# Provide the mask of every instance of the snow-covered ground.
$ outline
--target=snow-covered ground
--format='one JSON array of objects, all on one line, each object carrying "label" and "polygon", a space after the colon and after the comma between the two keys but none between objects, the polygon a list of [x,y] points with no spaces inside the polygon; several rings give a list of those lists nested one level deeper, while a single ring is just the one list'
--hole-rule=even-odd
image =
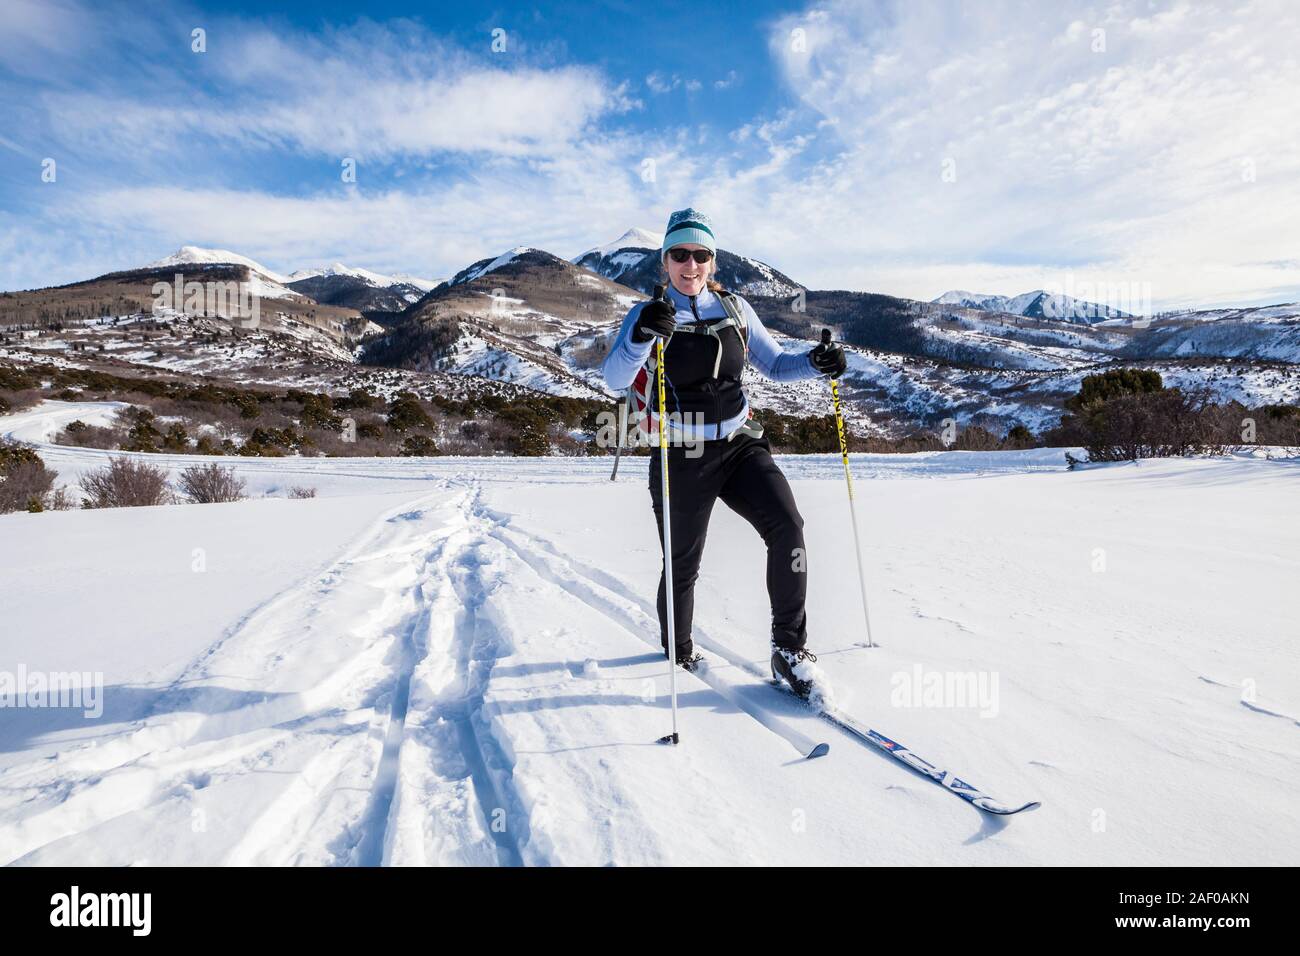
[{"label": "snow-covered ground", "polygon": [[[1004,820],[987,816],[883,754],[860,746],[731,661],[764,665],[767,622],[762,547],[754,531],[724,506],[715,508],[697,594],[696,641],[714,663],[705,677],[679,675],[681,746],[654,744],[669,728],[668,683],[652,620],[659,561],[644,458],[625,459],[612,483],[607,459],[228,459],[258,496],[305,484],[319,488],[317,499],[256,498],[233,504],[0,516],[0,675],[75,671],[103,675],[98,705],[0,711],[0,862],[132,864],[1300,864],[1300,658],[1290,594],[1300,563],[1300,461],[1264,457],[1150,462],[1065,471],[1061,449],[1023,452],[853,457],[876,649],[866,645],[843,476],[836,456],[781,457],[803,515],[808,546],[810,642],[843,710],[1007,802],[1042,800],[1042,808]],[[65,421],[110,413],[104,406],[56,403],[0,419],[0,432],[39,442]],[[41,446],[65,483],[110,453]],[[925,696],[932,683],[968,674],[984,684],[980,700]],[[829,756],[804,762],[793,743],[827,740]],[[203,458],[148,455],[173,469]]]}]

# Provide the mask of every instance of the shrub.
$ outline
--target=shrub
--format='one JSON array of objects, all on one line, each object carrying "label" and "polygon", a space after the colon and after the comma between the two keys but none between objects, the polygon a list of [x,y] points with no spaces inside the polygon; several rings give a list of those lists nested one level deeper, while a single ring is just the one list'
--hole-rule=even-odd
[{"label": "shrub", "polygon": [[395,432],[402,433],[417,427],[430,428],[434,424],[420,403],[418,397],[409,392],[400,392],[391,403],[388,411],[387,424]]},{"label": "shrub", "polygon": [[1107,371],[1103,374],[1085,376],[1081,383],[1080,391],[1064,403],[1068,410],[1078,412],[1095,403],[1102,402],[1124,395],[1136,395],[1160,392],[1163,388],[1162,379],[1158,372],[1147,370],[1122,368]]},{"label": "shrub", "polygon": [[380,400],[363,389],[354,388],[349,391],[347,398],[333,399],[333,407],[338,410],[366,410],[372,408]]},{"label": "shrub", "polygon": [[180,483],[181,491],[195,503],[216,503],[242,500],[244,496],[245,481],[237,476],[233,468],[225,467],[214,463],[206,465],[195,465],[185,469],[181,473]]},{"label": "shrub", "polygon": [[438,455],[438,448],[432,439],[424,435],[413,435],[405,438],[401,447],[400,455],[411,457],[421,457]]},{"label": "shrub", "polygon": [[1034,447],[1035,440],[1032,432],[1025,425],[1017,424],[1010,428],[1002,442],[1003,447],[1010,449],[1026,449]]},{"label": "shrub", "polygon": [[167,451],[183,452],[189,449],[189,437],[184,427],[179,423],[172,423],[162,440],[162,448]]},{"label": "shrub", "polygon": [[0,441],[0,514],[23,510],[37,512],[45,510],[56,473],[46,468],[43,461],[33,448],[15,442]]},{"label": "shrub", "polygon": [[248,393],[237,393],[228,397],[227,401],[239,410],[240,418],[250,420],[255,419],[260,416],[262,411],[255,395]]},{"label": "shrub", "polygon": [[342,431],[343,426],[342,417],[334,413],[330,397],[324,394],[303,394],[301,398],[302,410],[300,418],[303,428],[310,428],[314,427],[336,432]]},{"label": "shrub", "polygon": [[125,434],[120,428],[92,426],[80,420],[74,420],[57,433],[53,440],[55,444],[102,449],[117,449],[125,440]]},{"label": "shrub", "polygon": [[315,487],[297,486],[289,488],[288,497],[292,499],[307,499],[316,497],[316,491]]},{"label": "shrub", "polygon": [[223,455],[224,451],[222,447],[216,444],[211,436],[207,435],[202,435],[197,439],[195,450],[198,454],[209,455]]},{"label": "shrub", "polygon": [[173,496],[167,481],[167,471],[142,461],[138,462],[127,456],[119,456],[111,459],[109,464],[103,468],[87,473],[81,478],[81,486],[88,496],[83,502],[83,506],[89,508],[149,506],[170,503]]},{"label": "shrub", "polygon": [[37,452],[31,447],[18,442],[0,439],[0,514],[20,510],[38,512],[46,510],[63,510],[68,506],[65,488],[51,491],[57,473],[47,468]]},{"label": "shrub", "polygon": [[133,406],[118,414],[129,425],[127,436],[121,445],[122,451],[157,452],[163,439],[162,433],[155,426],[156,416],[150,409]]},{"label": "shrub", "polygon": [[1121,393],[1083,405],[1078,415],[1065,415],[1060,427],[1051,433],[1052,444],[1081,444],[1087,452],[1089,461],[1117,461],[1196,454],[1221,446],[1218,437],[1213,433],[1206,393],[1188,394],[1176,388],[1154,391]]},{"label": "shrub", "polygon": [[1001,443],[993,434],[986,429],[979,426],[969,425],[959,431],[953,447],[959,450],[984,451],[998,449]]},{"label": "shrub", "polygon": [[838,452],[840,448],[836,420],[833,414],[786,420],[786,450],[796,453],[811,453]]},{"label": "shrub", "polygon": [[0,389],[7,391],[19,391],[39,388],[40,382],[38,378],[25,369],[9,366],[0,366]]}]

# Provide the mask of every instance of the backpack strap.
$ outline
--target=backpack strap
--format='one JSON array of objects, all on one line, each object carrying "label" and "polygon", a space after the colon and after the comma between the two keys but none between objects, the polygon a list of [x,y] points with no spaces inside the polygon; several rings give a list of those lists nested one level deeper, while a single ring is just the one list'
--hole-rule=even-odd
[{"label": "backpack strap", "polygon": [[[655,393],[656,356],[653,350],[625,392],[631,420],[639,439],[654,441],[658,433],[659,418]],[[748,364],[748,343],[749,331],[743,310],[734,294],[724,289],[716,293],[727,315],[713,322],[678,325],[673,333],[706,334],[714,337],[717,344],[717,353],[713,375],[716,380],[719,372],[722,349],[720,332],[727,327],[736,327],[744,348],[744,364]],[[757,437],[762,435],[761,425],[754,421],[751,410],[749,420],[736,430]]]},{"label": "backpack strap", "polygon": [[741,339],[744,350],[743,364],[748,363],[748,329],[743,310],[733,294],[724,289],[715,294],[723,305],[725,316],[711,323],[679,326],[676,331],[712,335],[717,343],[717,351],[713,373],[715,379],[719,374],[722,351],[720,332],[727,327],[735,327]]},{"label": "backpack strap", "polygon": [[[735,296],[730,291],[724,290],[717,293],[728,315],[727,322],[736,326],[741,336],[745,351],[744,363],[748,365],[748,345],[749,331],[744,312]],[[755,417],[751,406],[745,421],[726,437],[729,442],[739,434],[743,434],[755,439],[761,438],[763,434],[763,426]]]}]

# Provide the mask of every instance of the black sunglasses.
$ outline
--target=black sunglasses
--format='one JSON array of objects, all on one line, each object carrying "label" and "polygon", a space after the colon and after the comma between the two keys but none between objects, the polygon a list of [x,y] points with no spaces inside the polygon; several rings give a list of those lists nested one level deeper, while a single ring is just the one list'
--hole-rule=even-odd
[{"label": "black sunglasses", "polygon": [[706,249],[702,249],[690,250],[678,248],[672,248],[667,252],[673,261],[680,264],[685,262],[692,257],[696,263],[702,264],[710,261],[713,257],[713,253]]}]

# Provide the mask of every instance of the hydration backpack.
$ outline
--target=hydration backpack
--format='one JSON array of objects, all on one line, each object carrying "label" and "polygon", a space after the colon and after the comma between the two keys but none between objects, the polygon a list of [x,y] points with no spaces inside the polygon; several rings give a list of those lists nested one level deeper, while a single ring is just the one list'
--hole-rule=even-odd
[{"label": "hydration backpack", "polygon": [[[648,360],[639,370],[627,389],[625,398],[636,444],[657,444],[659,439],[658,426],[659,420],[656,369],[657,361],[656,352],[652,351]],[[744,365],[748,362],[748,329],[743,310],[732,293],[723,289],[715,293],[723,304],[725,316],[711,322],[702,322],[676,326],[674,334],[682,333],[712,336],[717,344],[717,353],[712,377],[717,378],[721,362],[723,346],[720,332],[727,327],[735,327],[744,347]],[[737,433],[744,433],[756,438],[762,436],[762,425],[755,420],[751,408],[747,420],[728,437],[728,441]]]}]

